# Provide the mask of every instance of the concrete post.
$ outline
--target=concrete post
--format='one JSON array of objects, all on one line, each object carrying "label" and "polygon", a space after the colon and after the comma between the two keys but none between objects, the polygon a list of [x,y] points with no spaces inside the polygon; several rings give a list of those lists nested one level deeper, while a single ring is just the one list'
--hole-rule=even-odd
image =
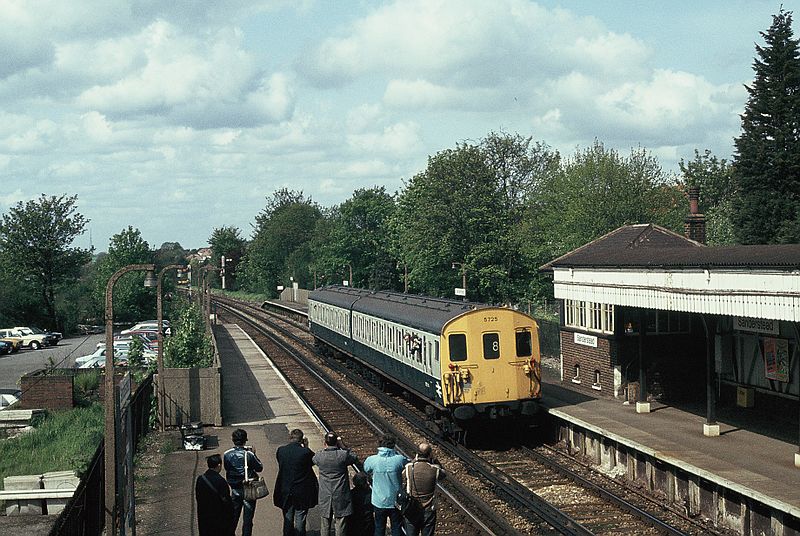
[{"label": "concrete post", "polygon": [[719,426],[716,421],[714,384],[715,370],[714,354],[712,350],[713,342],[716,329],[716,320],[714,316],[701,314],[701,318],[706,336],[706,359],[707,381],[706,387],[707,405],[707,416],[703,431],[704,435],[710,437],[716,437],[720,435]]},{"label": "concrete post", "polygon": [[650,413],[651,409],[650,404],[647,400],[647,378],[643,355],[644,339],[646,335],[646,311],[642,308],[639,312],[639,388],[638,399],[636,403],[636,413]]}]

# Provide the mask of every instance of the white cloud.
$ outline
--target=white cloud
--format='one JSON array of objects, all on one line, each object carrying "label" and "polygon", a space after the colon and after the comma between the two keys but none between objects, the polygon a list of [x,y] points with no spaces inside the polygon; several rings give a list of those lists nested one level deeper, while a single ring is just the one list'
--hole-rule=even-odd
[{"label": "white cloud", "polygon": [[170,123],[206,128],[249,126],[284,120],[290,116],[294,107],[294,96],[289,77],[281,73],[265,76],[257,67],[251,55],[241,48],[241,32],[225,27],[207,36],[189,35],[162,19],[149,25],[133,38],[125,38],[126,45],[108,46],[124,59],[120,63],[130,67],[123,75],[107,83],[98,83],[82,92],[77,101],[82,107],[116,117],[160,116]]},{"label": "white cloud", "polygon": [[10,206],[14,205],[20,201],[26,200],[29,196],[24,195],[21,189],[18,188],[12,192],[8,193],[0,193],[0,205]]},{"label": "white cloud", "polygon": [[419,136],[419,125],[412,122],[401,122],[384,127],[382,131],[375,131],[348,135],[347,139],[349,147],[356,152],[365,151],[371,153],[390,155],[396,157],[401,157],[418,149],[421,145],[421,140]]}]

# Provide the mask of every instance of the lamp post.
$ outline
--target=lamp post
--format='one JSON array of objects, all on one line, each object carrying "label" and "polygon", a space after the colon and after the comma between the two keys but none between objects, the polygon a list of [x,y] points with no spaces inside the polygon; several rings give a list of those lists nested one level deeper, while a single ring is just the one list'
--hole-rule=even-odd
[{"label": "lamp post", "polygon": [[166,271],[174,269],[175,271],[186,267],[178,264],[172,264],[164,267],[160,270],[157,279],[157,323],[158,327],[157,336],[158,343],[157,354],[158,388],[158,411],[160,427],[161,432],[165,430],[165,398],[163,355],[164,342],[163,333],[163,321],[162,292],[163,278]]},{"label": "lamp post", "polygon": [[454,269],[458,266],[461,270],[462,280],[462,287],[464,294],[463,301],[467,301],[466,292],[466,267],[464,263],[457,262],[453,262],[451,267]]},{"label": "lamp post", "polygon": [[110,536],[116,535],[118,531],[117,521],[116,436],[116,404],[113,335],[113,288],[117,280],[126,273],[134,271],[147,271],[144,287],[156,287],[156,281],[153,273],[155,269],[154,264],[136,264],[123,267],[113,274],[107,283],[105,300],[106,340],[105,371],[105,429],[104,446],[105,488],[106,534]]}]

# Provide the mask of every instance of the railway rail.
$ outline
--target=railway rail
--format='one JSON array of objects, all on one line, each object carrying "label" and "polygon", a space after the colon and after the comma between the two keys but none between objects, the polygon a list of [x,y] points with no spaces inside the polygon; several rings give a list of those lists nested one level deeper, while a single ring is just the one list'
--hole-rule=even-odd
[{"label": "railway rail", "polygon": [[[558,453],[545,447],[517,447],[500,450],[475,451],[431,436],[424,413],[399,397],[389,397],[341,363],[314,357],[313,340],[301,312],[291,311],[293,319],[235,300],[214,298],[225,308],[247,322],[261,324],[255,337],[259,342],[268,330],[278,333],[269,337],[268,346],[283,338],[282,344],[302,353],[288,368],[311,367],[322,377],[323,391],[358,392],[358,397],[349,396],[351,400],[366,397],[360,422],[369,422],[374,434],[353,447],[360,453],[371,453],[379,430],[394,432],[407,448],[424,438],[437,444],[439,457],[452,475],[444,489],[448,506],[466,504],[471,505],[459,514],[440,511],[442,522],[437,533],[446,534],[448,527],[458,527],[454,533],[465,534],[462,524],[474,525],[478,533],[503,534],[708,534],[710,528],[674,511],[666,510],[663,505],[639,494],[633,493],[617,482],[562,458]],[[311,404],[323,408],[322,420],[346,438],[364,435],[363,424],[358,424],[328,401],[321,399]],[[286,372],[287,378],[308,397],[319,388],[307,386],[304,379],[292,380],[293,373]],[[380,405],[380,416],[367,416]],[[473,518],[467,521],[459,520],[459,515]],[[338,386],[345,377],[349,385]],[[461,481],[461,490],[451,488]],[[323,370],[330,365],[333,375]],[[348,410],[360,415],[362,410]],[[287,308],[275,306],[285,312]]]}]

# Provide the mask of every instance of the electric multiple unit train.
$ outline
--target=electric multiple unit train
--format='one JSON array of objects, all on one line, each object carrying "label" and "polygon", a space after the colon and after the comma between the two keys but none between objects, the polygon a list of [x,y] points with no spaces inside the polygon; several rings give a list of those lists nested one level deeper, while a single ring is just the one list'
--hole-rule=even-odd
[{"label": "electric multiple unit train", "polygon": [[518,311],[481,304],[340,286],[328,286],[311,292],[308,301],[308,319],[316,342],[356,361],[382,378],[426,401],[426,411],[447,433],[460,431],[479,421],[506,418],[531,418],[538,412],[541,395],[541,379],[538,326],[534,319]]}]

